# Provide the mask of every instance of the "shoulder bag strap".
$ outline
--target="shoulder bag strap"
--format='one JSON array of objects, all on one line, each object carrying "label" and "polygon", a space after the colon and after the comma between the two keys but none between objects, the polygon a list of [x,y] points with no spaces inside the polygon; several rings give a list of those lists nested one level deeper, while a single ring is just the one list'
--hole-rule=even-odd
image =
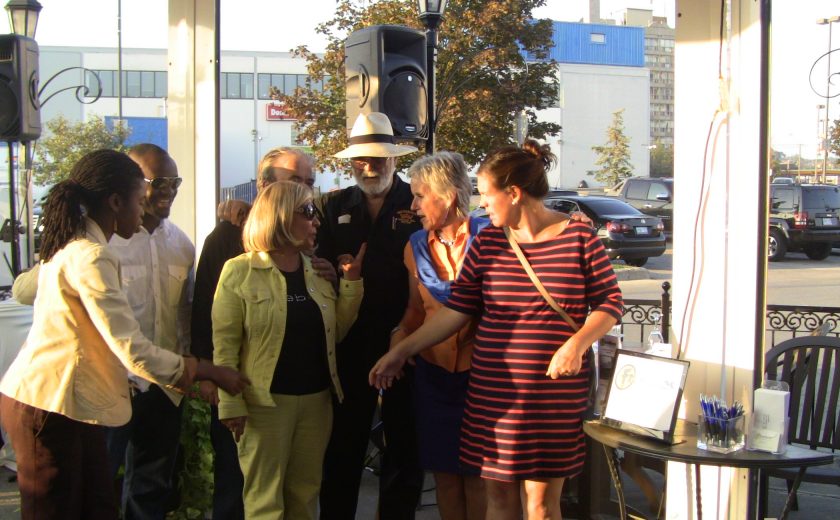
[{"label": "shoulder bag strap", "polygon": [[580,328],[572,319],[565,310],[561,308],[545,288],[531,267],[528,261],[525,257],[520,247],[511,234],[509,227],[504,227],[504,232],[511,246],[523,267],[531,279],[534,285],[546,301],[572,328],[576,333]]}]

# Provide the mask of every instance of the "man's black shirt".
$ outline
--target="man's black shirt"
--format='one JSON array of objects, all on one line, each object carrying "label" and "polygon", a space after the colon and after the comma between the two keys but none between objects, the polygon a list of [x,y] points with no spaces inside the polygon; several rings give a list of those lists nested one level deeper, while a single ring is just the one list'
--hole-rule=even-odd
[{"label": "man's black shirt", "polygon": [[368,243],[362,267],[362,276],[364,280],[364,295],[357,320],[344,342],[365,349],[365,357],[376,359],[387,350],[388,333],[400,320],[405,310],[408,296],[407,271],[403,259],[404,248],[410,235],[422,227],[418,218],[410,208],[413,197],[409,185],[394,174],[394,180],[376,219],[372,223],[361,188],[357,186],[348,187],[337,194],[333,194],[324,204],[324,219],[318,231],[318,245],[316,254],[336,264],[337,257],[342,254],[357,254],[362,243]]},{"label": "man's black shirt", "polygon": [[211,311],[215,292],[222,269],[226,261],[243,253],[242,236],[242,229],[226,221],[221,221],[206,238],[202,250],[196,270],[191,322],[191,353],[197,357],[212,360],[213,356]]}]

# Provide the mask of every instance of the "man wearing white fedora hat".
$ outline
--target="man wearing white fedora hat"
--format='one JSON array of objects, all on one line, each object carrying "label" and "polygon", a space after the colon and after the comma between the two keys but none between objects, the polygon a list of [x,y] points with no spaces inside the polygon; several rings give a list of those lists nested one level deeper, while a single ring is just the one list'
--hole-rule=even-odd
[{"label": "man wearing white fedora hat", "polygon": [[[410,235],[422,227],[411,207],[412,195],[408,184],[395,175],[396,158],[417,151],[415,147],[395,144],[391,123],[386,114],[375,112],[358,116],[351,131],[348,147],[334,156],[350,159],[353,175],[357,183],[332,196],[324,205],[324,219],[318,232],[318,255],[335,263],[345,254],[355,255],[363,243],[367,243],[367,251],[362,268],[365,295],[355,323],[336,352],[339,377],[345,394],[343,403],[335,407],[333,430],[326,456],[320,504],[322,520],[353,520],[355,516],[362,471],[377,399],[377,392],[368,385],[367,374],[378,358],[388,350],[390,333],[400,320],[408,298],[408,274],[403,261],[403,251]],[[389,520],[412,519],[422,490],[423,474],[418,458],[409,376],[383,395],[382,414],[387,448],[382,460],[379,500],[380,518]]]}]

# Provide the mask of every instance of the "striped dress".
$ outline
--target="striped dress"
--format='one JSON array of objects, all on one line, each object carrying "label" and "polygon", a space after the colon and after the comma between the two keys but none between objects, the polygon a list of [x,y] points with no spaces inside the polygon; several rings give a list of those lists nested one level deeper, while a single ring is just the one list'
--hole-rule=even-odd
[{"label": "striped dress", "polygon": [[[506,481],[574,476],[581,471],[584,460],[584,440],[581,417],[586,405],[590,367],[585,364],[580,374],[552,380],[545,374],[553,354],[574,331],[544,300],[520,264],[501,228],[490,226],[479,233],[467,253],[460,275],[452,286],[452,294],[446,305],[460,313],[481,314],[476,336],[461,436],[460,459],[466,470],[480,473],[482,477]],[[545,287],[575,321],[581,325],[591,310],[605,311],[620,320],[622,309],[622,299],[611,265],[600,241],[587,224],[571,222],[561,234],[544,242],[521,245],[522,250]]]}]

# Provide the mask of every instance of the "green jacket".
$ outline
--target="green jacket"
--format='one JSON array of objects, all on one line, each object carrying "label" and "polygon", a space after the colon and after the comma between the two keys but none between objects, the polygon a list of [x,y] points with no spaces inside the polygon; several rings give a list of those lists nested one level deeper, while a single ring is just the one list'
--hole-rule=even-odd
[{"label": "green jacket", "polygon": [[[223,419],[248,415],[247,405],[276,406],[270,394],[270,387],[283,342],[285,331],[287,304],[286,278],[277,270],[268,253],[245,253],[226,262],[222,271],[213,302],[212,315],[214,363],[238,369],[252,381],[240,396],[232,396],[220,389],[219,417]],[[332,284],[316,274],[308,257],[302,255],[305,284],[311,296],[321,310],[325,332],[329,370],[334,390],[340,402],[343,396],[336,368],[335,344],[342,339],[355,321],[363,294],[363,281],[340,280],[340,293],[337,298]]]}]

